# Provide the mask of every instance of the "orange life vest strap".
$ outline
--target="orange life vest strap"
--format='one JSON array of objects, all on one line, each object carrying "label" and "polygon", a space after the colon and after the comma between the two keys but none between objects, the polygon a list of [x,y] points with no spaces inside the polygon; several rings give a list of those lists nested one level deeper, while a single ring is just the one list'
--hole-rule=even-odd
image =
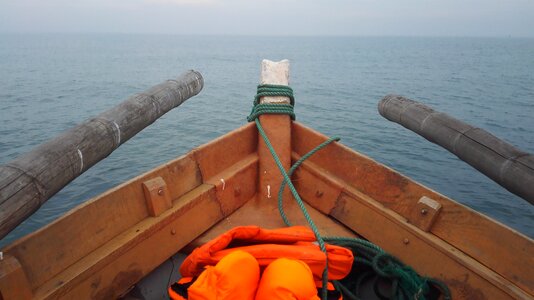
[{"label": "orange life vest strap", "polygon": [[188,277],[184,277],[186,278],[182,278],[177,282],[173,283],[168,289],[168,293],[171,300],[186,300],[188,299],[188,295],[187,290],[194,282],[196,278]]}]

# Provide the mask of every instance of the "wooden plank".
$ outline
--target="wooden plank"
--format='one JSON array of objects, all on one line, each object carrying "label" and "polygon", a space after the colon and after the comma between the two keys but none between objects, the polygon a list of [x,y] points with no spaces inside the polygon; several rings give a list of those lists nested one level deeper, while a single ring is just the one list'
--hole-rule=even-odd
[{"label": "wooden plank", "polygon": [[47,282],[35,291],[35,298],[40,299],[60,298],[73,299],[89,298],[100,299],[113,299],[119,297],[131,286],[172,255],[223,217],[220,206],[216,199],[214,186],[203,184],[174,201],[173,207],[158,217],[147,218],[86,256]]},{"label": "wooden plank", "polygon": [[17,299],[21,300],[32,299],[33,296],[26,276],[20,264],[16,258],[12,256],[8,256],[0,255],[0,299],[4,300]]},{"label": "wooden plank", "polygon": [[[142,93],[132,96],[120,104],[86,121],[51,140],[37,147],[30,152],[15,159],[0,167],[0,238],[2,238],[36,210],[52,196],[70,182],[92,166],[110,154],[118,147],[161,116],[182,103],[187,99],[199,93],[203,86],[202,76],[197,71],[190,71],[183,74],[174,80],[169,80]],[[25,188],[30,189],[27,193],[17,193]],[[13,203],[22,201],[25,205],[13,205]]]},{"label": "wooden plank", "polygon": [[147,207],[144,198],[142,183],[152,178],[160,176],[168,183],[168,189],[171,199],[177,198],[201,184],[201,176],[196,163],[190,155],[186,155],[131,180],[79,206],[58,220],[39,230],[6,247],[5,252],[16,257],[20,262],[26,272],[31,288],[35,289],[86,255],[90,253],[119,234],[130,228],[148,216]]},{"label": "wooden plank", "polygon": [[201,172],[203,182],[209,181],[212,177],[226,169],[239,161],[249,154],[256,153],[258,140],[256,127],[254,123],[249,123],[216,139],[192,151],[193,157],[197,162]]},{"label": "wooden plank", "polygon": [[[431,233],[467,254],[530,293],[534,295],[534,277],[532,271],[534,264],[534,243],[531,239],[436,192],[419,184],[387,167],[338,143],[329,146],[328,151],[320,151],[308,160],[319,166],[330,174],[335,175],[339,181],[344,182],[346,186],[351,186],[407,219],[411,218],[413,211],[417,209],[417,203],[423,195],[433,199],[442,205],[442,209],[431,229]],[[306,153],[328,138],[323,135],[305,127],[297,122],[293,122],[293,150],[299,155]]]},{"label": "wooden plank", "polygon": [[[301,166],[294,172],[292,180],[294,185],[302,199],[316,209],[320,211],[324,214],[329,215],[334,207],[343,189],[343,184],[335,180],[335,178],[321,171],[318,166],[308,162],[307,164]],[[301,159],[299,155],[293,152],[292,156],[294,161]]]},{"label": "wooden plank", "polygon": [[215,186],[217,197],[217,201],[219,202],[224,215],[228,215],[240,207],[256,193],[257,189],[258,167],[258,158],[257,154],[250,154],[242,160],[238,162],[224,171],[215,175],[205,183]]},{"label": "wooden plank", "polygon": [[[293,179],[299,187],[311,187],[299,191],[308,202],[319,209],[324,213],[328,213],[340,221],[345,222],[350,219],[352,223],[344,223],[348,226],[357,222],[358,226],[350,227],[355,231],[383,247],[406,262],[405,256],[411,259],[410,265],[419,271],[423,270],[434,277],[441,276],[441,267],[437,266],[429,271],[426,265],[420,266],[425,262],[429,262],[437,255],[434,251],[440,251],[457,261],[457,269],[472,269],[483,278],[487,280],[489,284],[500,285],[512,295],[519,296],[526,296],[526,294],[518,288],[509,288],[512,284],[492,271],[470,258],[466,261],[466,254],[456,255],[461,252],[435,237],[431,239],[421,231],[408,224],[407,220],[356,190],[346,186],[342,187],[340,182],[333,176],[313,163],[307,162],[295,173],[299,176]],[[456,294],[467,298],[478,295],[469,290],[469,286],[463,286],[467,283],[460,284],[458,278],[448,280],[458,290]],[[412,243],[413,237],[426,241],[432,247],[427,247],[416,256],[408,245]],[[386,232],[390,235],[397,234],[394,242],[386,241],[379,236],[379,232]],[[319,199],[314,195],[315,187],[326,191],[330,196]],[[358,201],[365,204],[367,208],[347,208],[354,204],[346,204],[345,201]],[[365,215],[365,219],[353,220],[359,218],[360,213]],[[383,221],[384,217],[394,221],[389,223]],[[295,153],[294,160],[299,157]],[[486,272],[493,273],[493,275],[487,275]],[[334,194],[340,196],[334,198]],[[434,245],[435,240],[439,243]]]},{"label": "wooden plank", "polygon": [[[291,161],[290,128],[290,117],[287,115],[261,115],[260,121],[284,168],[287,172],[289,170]],[[258,147],[258,156],[260,157],[259,168],[259,179],[258,194],[266,199],[271,199],[276,197],[276,193],[283,179],[279,169],[274,160],[263,139],[259,136]],[[290,194],[289,190],[285,190],[287,198]]]},{"label": "wooden plank", "polygon": [[332,216],[385,250],[411,266],[421,274],[442,280],[447,284],[451,291],[453,299],[526,299],[533,297],[509,281],[433,235],[421,231],[414,226],[407,223],[407,220],[356,190],[348,187],[340,197],[336,207],[332,212]]}]

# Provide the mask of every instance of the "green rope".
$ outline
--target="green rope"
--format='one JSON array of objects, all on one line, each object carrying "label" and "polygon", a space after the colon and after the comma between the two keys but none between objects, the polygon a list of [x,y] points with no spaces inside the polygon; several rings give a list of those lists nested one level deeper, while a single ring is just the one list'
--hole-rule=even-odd
[{"label": "green rope", "polygon": [[253,107],[253,109],[247,119],[250,122],[254,120],[259,116],[263,114],[285,114],[290,115],[291,119],[295,121],[295,116],[292,105],[280,103],[281,104],[269,103],[263,103],[257,105]]},{"label": "green rope", "polygon": [[[288,185],[291,191],[303,213],[315,236],[320,247],[321,251],[325,253],[325,257],[327,257],[326,247],[324,242],[317,228],[306,209],[298,193],[293,185],[290,180],[281,162],[268,138],[261,125],[259,119],[256,119],[255,122],[257,126],[259,132],[262,137],[263,138],[277,165],[284,178],[284,180],[288,182]],[[323,272],[323,278],[322,299],[325,300],[327,299],[328,268],[328,267],[328,261]]]},{"label": "green rope", "polygon": [[[332,142],[341,140],[339,137],[332,137],[319,145],[303,156],[296,162],[293,165],[288,172],[288,175],[291,176],[294,172],[304,161],[317,152]],[[281,216],[284,222],[288,226],[292,226],[291,223],[287,217],[283,208],[283,192],[287,183],[288,182],[284,179],[281,184],[278,194],[278,208]],[[306,213],[302,212],[306,215]],[[305,211],[305,206],[304,209]]]},{"label": "green rope", "polygon": [[[257,93],[254,99],[252,110],[250,114],[247,118],[248,121],[251,122],[257,119],[259,115],[266,114],[286,114],[290,116],[292,120],[295,120],[295,115],[293,110],[294,106],[294,101],[293,90],[289,86],[277,85],[263,84],[265,85],[258,85],[257,89]],[[287,97],[291,100],[289,104],[285,103],[260,103],[260,98],[265,96],[280,96]]]},{"label": "green rope", "polygon": [[[450,291],[444,283],[435,279],[418,275],[411,267],[405,265],[395,257],[387,253],[379,247],[363,239],[340,237],[324,237],[324,241],[332,244],[348,248],[353,251],[355,258],[355,265],[360,264],[369,267],[380,278],[389,279],[392,283],[391,295],[387,298],[396,299],[425,299],[430,289],[430,284],[437,288],[445,300],[450,300],[451,296]],[[360,269],[364,268],[353,267],[351,274],[344,279],[333,284],[342,291],[344,297],[348,299],[359,299],[358,296],[361,286],[367,274],[364,273],[359,276],[351,276],[355,269]]]},{"label": "green rope", "polygon": [[258,85],[257,89],[257,93],[254,99],[254,106],[258,105],[261,97],[268,96],[275,96],[273,97],[279,96],[288,97],[290,100],[290,105],[294,107],[294,101],[293,91],[291,87],[284,85],[262,84],[263,85]]},{"label": "green rope", "polygon": [[[293,90],[288,86],[270,85],[259,85],[251,113],[247,118],[248,122],[255,121],[257,128],[272,156],[283,177],[278,194],[278,209],[285,224],[291,227],[291,223],[283,209],[283,192],[287,184],[304,216],[315,236],[320,248],[325,254],[327,260],[325,241],[351,249],[354,255],[354,262],[370,267],[379,277],[390,279],[392,283],[392,292],[390,298],[395,299],[424,299],[430,288],[428,284],[433,284],[444,296],[445,300],[451,299],[448,287],[440,281],[431,278],[420,276],[411,268],[405,265],[396,258],[384,251],[378,246],[363,239],[338,237],[322,237],[307,210],[303,202],[290,179],[295,170],[307,159],[318,151],[335,141],[339,141],[338,137],[331,138],[322,143],[303,156],[286,172],[260,122],[258,116],[264,114],[288,114],[294,121],[295,115],[293,110],[294,104]],[[335,281],[334,285],[336,289],[342,292],[343,296],[349,299],[358,299],[359,290],[361,285],[370,274],[366,273],[353,282],[347,282],[347,280]],[[290,98],[290,104],[260,104],[259,99],[264,96],[284,96]],[[323,284],[321,299],[327,300],[328,269],[328,260],[322,276]]]},{"label": "green rope", "polygon": [[[316,226],[308,212],[296,189],[292,183],[279,158],[276,152],[264,130],[261,124],[256,109],[263,104],[258,103],[261,96],[282,96],[289,97],[291,103],[294,103],[294,99],[292,90],[289,86],[267,85],[259,85],[257,94],[254,100],[254,106],[251,113],[247,119],[250,121],[254,120],[258,130],[271,154],[284,179],[287,184],[304,215],[306,220],[315,236],[321,251],[325,253],[325,257],[327,257],[327,253],[325,244]],[[328,263],[327,261],[323,274],[322,300],[327,300],[328,267]],[[281,109],[285,114],[294,115],[293,110],[293,105],[290,105],[291,110],[286,104],[284,109]],[[266,105],[263,113],[278,113],[279,109],[270,110]],[[273,104],[282,106],[284,104]]]}]

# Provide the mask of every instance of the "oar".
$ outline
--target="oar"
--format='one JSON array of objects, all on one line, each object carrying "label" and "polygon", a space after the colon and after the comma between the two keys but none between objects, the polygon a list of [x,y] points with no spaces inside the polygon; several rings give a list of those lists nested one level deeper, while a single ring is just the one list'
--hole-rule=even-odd
[{"label": "oar", "polygon": [[39,208],[45,202],[70,182],[95,164],[109,155],[122,144],[170,110],[180,105],[189,98],[199,93],[203,87],[203,79],[200,73],[191,70],[173,80],[169,80],[153,87],[146,91],[132,96],[115,107],[108,110],[93,118],[89,119],[73,128],[0,167],[0,239],[6,235]]},{"label": "oar", "polygon": [[443,147],[509,191],[534,205],[534,155],[524,152],[484,130],[470,125],[415,101],[396,95],[387,95],[379,102],[378,109],[381,115],[391,121],[396,122],[422,136],[428,140]]}]

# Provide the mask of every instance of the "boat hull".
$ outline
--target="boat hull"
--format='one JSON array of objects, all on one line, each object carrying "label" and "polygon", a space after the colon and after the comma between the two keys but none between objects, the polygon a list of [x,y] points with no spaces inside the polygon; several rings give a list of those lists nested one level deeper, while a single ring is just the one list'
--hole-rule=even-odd
[{"label": "boat hull", "polygon": [[[126,293],[145,276],[177,252],[187,252],[234,226],[253,224],[269,228],[285,226],[278,214],[274,190],[272,200],[258,196],[259,182],[258,134],[254,124],[247,124],[185,155],[131,180],[81,205],[58,220],[2,249],[6,258],[0,262],[0,291],[4,294],[7,290],[27,298],[45,299],[68,298],[116,298]],[[413,267],[421,274],[442,280],[448,285],[455,299],[483,299],[530,298],[534,293],[534,284],[532,275],[534,244],[531,239],[454,201],[339,143],[334,143],[311,157],[293,175],[294,183],[323,235],[359,236],[369,240]],[[293,121],[291,127],[292,161],[296,160],[326,139],[324,135]],[[288,214],[294,224],[306,224],[303,217],[289,196],[285,201]],[[6,261],[15,262],[15,267],[6,268]],[[170,200],[170,207],[160,204]],[[17,282],[8,287],[5,282]]]}]

